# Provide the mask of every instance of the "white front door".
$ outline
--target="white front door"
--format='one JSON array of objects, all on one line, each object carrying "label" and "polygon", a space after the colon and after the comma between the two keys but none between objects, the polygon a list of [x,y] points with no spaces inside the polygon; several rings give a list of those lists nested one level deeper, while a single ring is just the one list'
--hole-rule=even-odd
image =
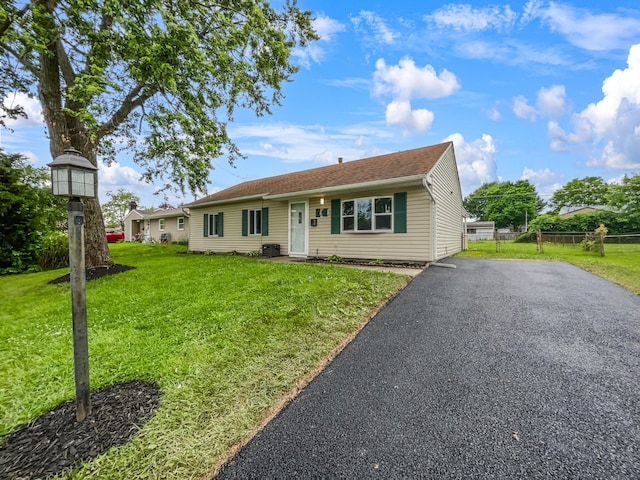
[{"label": "white front door", "polygon": [[307,206],[306,202],[290,203],[289,241],[289,255],[294,256],[307,256],[307,238],[308,234],[307,223]]}]

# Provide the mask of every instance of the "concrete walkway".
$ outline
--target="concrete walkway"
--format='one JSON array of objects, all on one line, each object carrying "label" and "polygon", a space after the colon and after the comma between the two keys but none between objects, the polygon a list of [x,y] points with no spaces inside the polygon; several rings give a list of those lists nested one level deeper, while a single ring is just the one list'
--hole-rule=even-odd
[{"label": "concrete walkway", "polygon": [[640,478],[640,297],[566,263],[450,259],[458,268],[429,268],[415,278],[302,393],[220,471],[219,478],[544,478],[617,479]]}]

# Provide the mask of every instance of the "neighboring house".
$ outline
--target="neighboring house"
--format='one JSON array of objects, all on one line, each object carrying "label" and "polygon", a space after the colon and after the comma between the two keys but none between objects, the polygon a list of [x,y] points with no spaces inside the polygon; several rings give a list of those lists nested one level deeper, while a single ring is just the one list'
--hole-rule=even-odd
[{"label": "neighboring house", "polygon": [[494,240],[495,222],[491,221],[477,221],[475,222],[466,222],[466,232],[468,240]]},{"label": "neighboring house", "polygon": [[190,211],[189,249],[193,251],[232,252],[244,253],[258,251],[295,257],[325,257],[334,255],[347,258],[419,261],[433,261],[455,254],[462,249],[464,231],[462,198],[453,145],[448,143],[353,161],[267,178],[242,183],[185,205]]},{"label": "neighboring house", "polygon": [[607,207],[599,206],[572,206],[570,207],[564,207],[561,211],[559,215],[560,218],[569,218],[575,215],[582,214],[592,213],[603,210],[607,210]]},{"label": "neighboring house", "polygon": [[151,242],[184,242],[188,241],[189,233],[189,221],[188,210],[181,208],[174,208],[143,210],[139,210],[132,204],[132,208],[126,216],[124,220],[125,226],[125,241],[133,241],[140,237],[142,241]]}]

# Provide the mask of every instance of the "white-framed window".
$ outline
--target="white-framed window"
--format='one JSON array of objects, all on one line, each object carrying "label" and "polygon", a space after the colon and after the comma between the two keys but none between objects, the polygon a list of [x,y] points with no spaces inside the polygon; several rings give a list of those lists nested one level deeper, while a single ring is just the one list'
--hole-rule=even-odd
[{"label": "white-framed window", "polygon": [[165,219],[159,219],[159,231],[164,231],[165,229]]},{"label": "white-framed window", "polygon": [[361,232],[384,231],[391,231],[393,223],[393,197],[388,196],[384,197],[371,197],[342,201],[341,218],[342,232]]},{"label": "white-framed window", "polygon": [[249,228],[249,235],[262,235],[262,209],[257,209],[255,210],[249,210],[248,226]]},{"label": "white-framed window", "polygon": [[184,217],[178,217],[177,220],[177,226],[178,230],[184,230]]},{"label": "white-framed window", "polygon": [[219,222],[219,214],[210,214],[208,218],[209,218],[209,235],[214,236],[218,236],[219,234],[218,230]]}]

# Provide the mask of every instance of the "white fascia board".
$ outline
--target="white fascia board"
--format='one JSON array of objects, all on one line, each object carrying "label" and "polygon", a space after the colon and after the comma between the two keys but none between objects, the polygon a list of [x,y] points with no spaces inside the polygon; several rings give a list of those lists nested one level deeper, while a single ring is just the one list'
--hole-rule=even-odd
[{"label": "white fascia board", "polygon": [[425,174],[421,174],[411,176],[365,182],[353,184],[348,184],[330,187],[272,195],[264,195],[264,199],[274,200],[303,197],[309,197],[327,195],[344,192],[368,190],[376,188],[385,188],[397,186],[404,186],[422,182]]},{"label": "white fascia board", "polygon": [[185,204],[185,208],[189,208],[191,210],[212,206],[221,205],[231,203],[236,203],[240,202],[266,198],[266,194],[257,194],[253,195],[244,197],[238,197],[227,199],[215,201],[205,202],[194,205],[195,204]]},{"label": "white fascia board", "polygon": [[143,219],[144,217],[141,213],[135,210],[133,210],[128,213],[127,214],[124,219],[125,220],[129,219],[129,217],[133,217],[134,216],[138,217],[138,219]]}]

